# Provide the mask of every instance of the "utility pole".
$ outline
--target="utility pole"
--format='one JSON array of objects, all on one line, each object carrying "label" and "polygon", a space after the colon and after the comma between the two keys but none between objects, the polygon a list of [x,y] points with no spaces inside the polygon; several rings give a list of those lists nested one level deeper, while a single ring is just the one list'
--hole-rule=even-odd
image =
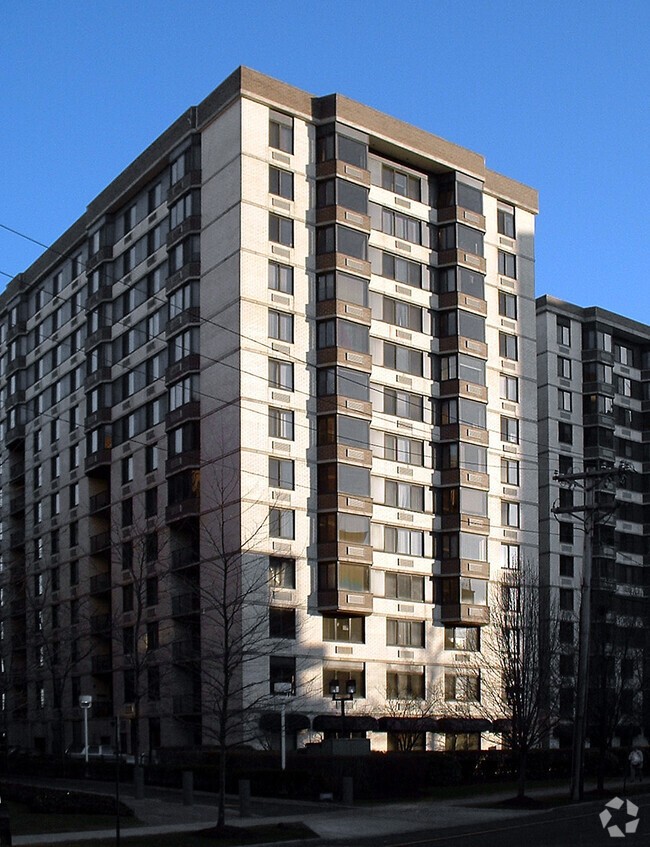
[{"label": "utility pole", "polygon": [[572,771],[570,795],[573,801],[582,800],[584,793],[584,755],[589,679],[589,664],[591,637],[591,597],[593,542],[593,530],[596,522],[608,518],[615,510],[615,504],[607,509],[597,502],[596,493],[611,490],[617,482],[623,482],[626,473],[631,469],[629,465],[622,463],[616,467],[594,468],[578,473],[554,474],[553,479],[572,488],[580,488],[583,492],[583,504],[563,507],[554,506],[552,511],[556,517],[561,514],[578,516],[583,526],[584,537],[583,568],[580,593],[578,650],[578,662],[572,746]]}]

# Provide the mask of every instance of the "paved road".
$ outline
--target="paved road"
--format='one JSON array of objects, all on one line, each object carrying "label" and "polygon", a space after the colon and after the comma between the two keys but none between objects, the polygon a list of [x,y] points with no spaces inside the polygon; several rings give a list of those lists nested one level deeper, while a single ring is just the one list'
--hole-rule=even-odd
[{"label": "paved road", "polygon": [[[361,840],[357,837],[343,842],[358,847],[370,846],[385,847],[538,847],[608,847],[623,842],[621,838],[612,838],[602,826],[599,816],[605,805],[602,801],[551,810],[543,813],[533,813],[520,818],[485,821],[479,824],[446,828],[433,831],[420,831]],[[636,832],[626,835],[623,843],[628,847],[647,847],[650,843],[650,797],[642,795],[632,798],[638,809],[639,824]],[[624,807],[620,812],[613,811],[610,824],[620,824],[622,830],[630,819]],[[458,814],[462,816],[462,808],[458,807]]]}]

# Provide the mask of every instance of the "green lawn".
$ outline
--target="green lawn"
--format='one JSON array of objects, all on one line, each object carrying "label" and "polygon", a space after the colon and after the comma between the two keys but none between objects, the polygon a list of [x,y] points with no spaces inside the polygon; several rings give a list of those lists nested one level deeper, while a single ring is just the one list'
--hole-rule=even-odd
[{"label": "green lawn", "polygon": [[[122,847],[203,847],[209,845],[213,847],[226,847],[276,841],[284,841],[317,837],[314,832],[304,825],[299,823],[264,825],[245,828],[231,827],[228,837],[217,839],[212,829],[195,832],[185,832],[151,836],[141,835],[126,835],[122,832],[121,841]],[[114,847],[114,839],[88,840],[90,847]],[[57,842],[57,847],[80,847],[81,842]],[[235,829],[239,831],[231,835]]]},{"label": "green lawn", "polygon": [[[10,822],[12,835],[20,835],[108,829],[114,826],[115,819],[114,815],[69,813],[63,814],[31,812],[27,805],[12,801],[7,801],[2,804],[7,807],[10,817]],[[131,826],[140,824],[133,818],[122,818],[123,826],[127,824]]]}]

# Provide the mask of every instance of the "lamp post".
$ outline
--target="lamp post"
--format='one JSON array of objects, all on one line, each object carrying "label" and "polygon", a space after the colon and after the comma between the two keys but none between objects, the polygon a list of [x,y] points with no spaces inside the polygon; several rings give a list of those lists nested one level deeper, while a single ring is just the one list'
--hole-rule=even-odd
[{"label": "lamp post", "polygon": [[85,776],[88,777],[88,763],[89,759],[88,742],[88,713],[92,705],[92,695],[80,695],[78,700],[80,708],[83,710],[84,720],[84,749],[85,771]]},{"label": "lamp post", "polygon": [[291,682],[276,682],[274,685],[274,694],[282,696],[281,705],[281,768],[283,772],[286,768],[286,702],[293,692],[293,687]]},{"label": "lamp post", "polygon": [[341,737],[345,736],[345,703],[353,701],[356,691],[356,681],[353,679],[347,679],[345,686],[345,693],[342,693],[338,679],[335,678],[330,681],[329,688],[333,702],[340,702],[341,706],[341,725],[342,723]]}]

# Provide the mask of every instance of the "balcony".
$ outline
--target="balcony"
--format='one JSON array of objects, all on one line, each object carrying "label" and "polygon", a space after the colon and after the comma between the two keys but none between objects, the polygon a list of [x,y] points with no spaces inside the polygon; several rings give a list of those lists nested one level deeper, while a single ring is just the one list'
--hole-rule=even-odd
[{"label": "balcony", "polygon": [[489,474],[480,472],[467,470],[461,468],[447,469],[441,472],[441,486],[465,486],[485,490],[489,490]]},{"label": "balcony", "polygon": [[442,293],[439,296],[439,309],[458,308],[462,308],[467,311],[483,316],[487,316],[487,302],[483,299],[456,291]]},{"label": "balcony", "polygon": [[441,622],[448,625],[457,625],[461,626],[472,625],[485,625],[489,623],[490,615],[489,608],[484,606],[465,604],[444,604],[440,606],[441,612]]},{"label": "balcony", "polygon": [[176,182],[169,188],[167,196],[167,202],[171,203],[181,196],[191,188],[201,185],[202,177],[200,169],[195,169],[185,174],[181,179]]},{"label": "balcony", "polygon": [[10,547],[14,550],[18,548],[24,549],[25,545],[25,535],[24,530],[18,530],[10,533]]},{"label": "balcony", "polygon": [[438,223],[457,222],[465,224],[468,223],[475,227],[485,231],[486,227],[485,216],[482,214],[465,208],[460,206],[452,206],[438,210]]},{"label": "balcony", "polygon": [[200,401],[196,400],[185,404],[177,409],[167,413],[165,423],[167,428],[173,428],[187,421],[200,419]]},{"label": "balcony", "polygon": [[9,509],[12,516],[18,515],[25,511],[25,498],[24,494],[20,494],[10,500]]},{"label": "balcony", "polygon": [[317,461],[341,461],[370,468],[372,464],[372,452],[369,448],[353,447],[342,444],[328,444],[317,447]]},{"label": "balcony", "polygon": [[100,614],[90,617],[90,627],[92,635],[110,635],[111,625],[111,618],[110,614]]},{"label": "balcony", "polygon": [[90,537],[90,555],[101,555],[110,550],[111,543],[110,532],[106,531]]},{"label": "balcony", "polygon": [[96,515],[101,512],[110,508],[111,500],[111,494],[108,489],[91,496],[89,502],[89,515]]},{"label": "balcony", "polygon": [[440,383],[440,393],[441,397],[454,396],[458,396],[487,403],[488,398],[487,387],[462,380],[447,380]]},{"label": "balcony", "polygon": [[25,598],[21,598],[16,600],[11,601],[11,605],[10,608],[12,616],[21,616],[25,614],[26,610]]},{"label": "balcony", "polygon": [[200,451],[197,449],[184,452],[175,456],[173,456],[166,460],[165,471],[167,477],[182,470],[196,468],[200,467]]},{"label": "balcony", "polygon": [[179,550],[173,550],[171,554],[171,571],[177,571],[191,567],[195,567],[199,564],[200,558],[198,553],[191,549],[181,549]]},{"label": "balcony", "polygon": [[490,569],[489,563],[464,559],[446,559],[441,561],[440,570],[441,575],[450,576],[459,576],[483,579],[489,579]]},{"label": "balcony", "polygon": [[372,515],[373,509],[373,500],[369,497],[357,496],[345,494],[331,494],[319,494],[317,500],[317,506],[318,510],[329,511],[336,510],[350,513],[366,515]]},{"label": "balcony", "polygon": [[90,581],[90,594],[101,594],[110,592],[112,585],[110,572],[107,571],[91,576]]},{"label": "balcony", "polygon": [[487,360],[488,356],[488,348],[486,343],[481,341],[460,336],[450,336],[439,339],[439,349],[441,353],[447,353],[458,352],[471,354]]},{"label": "balcony", "polygon": [[364,615],[368,615],[372,614],[373,608],[373,595],[369,592],[355,592],[339,590],[319,590],[317,595],[318,599],[318,608],[319,612]]},{"label": "balcony", "polygon": [[108,284],[106,283],[99,286],[98,290],[88,296],[86,302],[85,306],[87,310],[90,310],[102,303],[112,301],[112,283]]},{"label": "balcony", "polygon": [[176,243],[191,233],[200,232],[201,226],[201,215],[192,215],[183,221],[168,233],[166,241],[167,248],[169,249]]},{"label": "balcony", "polygon": [[166,337],[168,338],[188,326],[194,325],[200,323],[200,311],[199,307],[190,307],[174,317],[166,324]]},{"label": "balcony", "polygon": [[199,660],[201,655],[200,642],[189,638],[172,642],[172,661],[175,663],[181,663],[194,662]]},{"label": "balcony", "polygon": [[7,345],[9,344],[19,336],[26,334],[26,323],[24,320],[20,320],[10,327],[7,332],[6,341]]},{"label": "balcony", "polygon": [[112,331],[111,326],[102,326],[86,338],[84,348],[86,352],[90,351],[94,347],[103,342],[107,342],[111,340]]},{"label": "balcony", "polygon": [[17,371],[25,368],[26,364],[25,355],[18,355],[7,363],[6,372],[7,378]]},{"label": "balcony", "polygon": [[108,448],[99,450],[89,455],[85,460],[85,472],[88,476],[101,477],[110,475],[111,457],[111,450]]},{"label": "balcony", "polygon": [[347,318],[352,317],[366,324],[370,325],[371,321],[371,312],[370,308],[337,299],[320,301],[316,305],[316,316],[320,318],[323,317],[335,317]]},{"label": "balcony", "polygon": [[339,346],[334,347],[324,348],[317,351],[317,365],[333,365],[338,364],[344,366],[352,366],[368,372],[372,370],[372,359],[370,355],[347,350]]},{"label": "balcony", "polygon": [[334,252],[332,253],[320,254],[316,256],[316,271],[339,270],[345,272],[353,271],[367,277],[370,277],[371,271],[371,266],[369,261],[352,257],[340,252]]},{"label": "balcony", "polygon": [[24,462],[19,461],[14,463],[10,465],[9,472],[9,479],[11,483],[19,483],[24,477],[25,473],[25,469]]},{"label": "balcony", "polygon": [[442,515],[441,522],[441,529],[444,531],[461,531],[474,532],[482,534],[488,534],[490,530],[490,522],[489,518],[481,516],[455,513],[454,514]]},{"label": "balcony", "polygon": [[25,424],[18,424],[7,430],[5,440],[6,447],[12,447],[25,440]]},{"label": "balcony", "polygon": [[88,430],[93,429],[100,425],[110,423],[112,419],[112,407],[105,407],[98,410],[86,417],[84,421],[84,427]]},{"label": "balcony", "polygon": [[363,232],[369,234],[371,229],[371,220],[369,215],[351,210],[347,209],[340,205],[333,205],[317,209],[316,214],[316,224],[338,223],[356,228]]},{"label": "balcony", "polygon": [[188,615],[192,615],[198,613],[200,609],[200,598],[198,594],[191,592],[172,596],[172,617],[180,617]]},{"label": "balcony", "polygon": [[25,402],[25,390],[17,390],[7,398],[6,405],[7,411]]},{"label": "balcony", "polygon": [[89,273],[100,264],[113,258],[113,245],[107,245],[102,247],[95,253],[87,259],[86,266],[86,272]]},{"label": "balcony", "polygon": [[180,502],[169,505],[166,509],[166,522],[171,523],[191,517],[198,517],[200,514],[200,497],[191,497]]},{"label": "balcony", "polygon": [[316,168],[316,176],[318,179],[337,176],[356,182],[369,188],[371,183],[370,171],[344,162],[339,159],[329,159],[331,160],[317,163]]},{"label": "balcony", "polygon": [[112,701],[103,699],[94,699],[92,706],[92,718],[102,718],[104,719],[113,717],[113,705]]},{"label": "balcony", "polygon": [[354,562],[366,564],[372,564],[373,558],[373,548],[369,545],[349,543],[334,543],[321,543],[317,545],[317,556],[319,561],[325,561],[334,560]]},{"label": "balcony", "polygon": [[[91,665],[92,673],[95,675],[103,674],[112,672],[113,668],[112,656],[109,654],[103,654],[101,655],[93,655],[91,661]],[[94,709],[94,703],[93,705],[93,711]]]},{"label": "balcony", "polygon": [[488,446],[489,441],[489,434],[487,430],[482,429],[464,424],[447,424],[440,427],[440,441],[467,441],[476,444]]},{"label": "balcony", "polygon": [[486,262],[485,258],[461,249],[453,248],[438,252],[438,262],[439,266],[448,265],[460,265],[468,267],[485,275],[486,269]]},{"label": "balcony", "polygon": [[193,261],[186,264],[168,278],[165,287],[168,294],[186,281],[193,278],[199,278],[201,273],[200,261]]},{"label": "balcony", "polygon": [[98,385],[103,382],[111,382],[111,366],[103,366],[87,376],[84,381],[84,390],[89,391]]},{"label": "balcony", "polygon": [[191,695],[174,695],[172,702],[172,713],[176,716],[186,716],[201,715],[201,701],[200,697]]},{"label": "balcony", "polygon": [[368,418],[372,417],[372,405],[370,401],[352,399],[337,395],[326,396],[317,399],[317,411],[319,414],[336,413],[346,415],[352,412]]},{"label": "balcony", "polygon": [[201,366],[200,354],[194,353],[183,357],[181,360],[167,367],[165,374],[166,383],[168,384],[189,373],[199,371]]}]

